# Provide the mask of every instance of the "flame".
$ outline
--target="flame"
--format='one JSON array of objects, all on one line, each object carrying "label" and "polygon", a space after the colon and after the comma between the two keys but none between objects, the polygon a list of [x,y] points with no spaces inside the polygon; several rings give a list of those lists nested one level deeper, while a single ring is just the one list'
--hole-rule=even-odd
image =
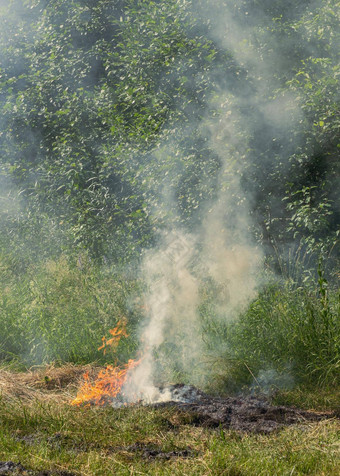
[{"label": "flame", "polygon": [[126,319],[121,319],[118,323],[116,327],[113,329],[109,330],[109,332],[113,337],[107,340],[105,336],[102,339],[102,345],[97,349],[100,350],[104,349],[103,350],[104,356],[106,353],[106,347],[110,346],[114,351],[116,349],[121,338],[122,337],[128,337],[128,335],[126,329]]},{"label": "flame", "polygon": [[88,373],[84,374],[84,383],[80,389],[76,398],[71,403],[72,406],[88,405],[103,405],[116,397],[120,393],[122,388],[128,377],[128,372],[136,367],[140,364],[141,360],[131,360],[122,367],[117,367],[109,366],[104,370],[100,371],[94,384],[91,383]]},{"label": "flame", "polygon": [[[92,383],[88,372],[83,375],[84,382],[79,390],[76,398],[70,404],[74,406],[87,405],[103,405],[110,402],[120,394],[123,386],[127,380],[129,372],[140,364],[141,359],[135,360],[130,359],[127,364],[115,367],[111,365],[107,366],[106,369],[100,371],[94,383]],[[126,329],[126,319],[120,320],[115,328],[108,332],[113,336],[110,339],[102,338],[102,344],[98,350],[104,350],[104,355],[108,346],[115,350],[119,342],[122,337],[128,337]]]}]

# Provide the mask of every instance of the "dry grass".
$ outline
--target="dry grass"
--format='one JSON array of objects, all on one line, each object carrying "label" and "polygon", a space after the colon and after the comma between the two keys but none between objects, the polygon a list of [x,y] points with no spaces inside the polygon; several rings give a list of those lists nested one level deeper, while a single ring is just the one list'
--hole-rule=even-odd
[{"label": "dry grass", "polygon": [[3,398],[8,399],[18,398],[22,400],[29,400],[36,399],[40,400],[67,401],[73,396],[81,383],[84,373],[89,373],[90,377],[97,374],[99,368],[88,365],[79,365],[67,364],[60,367],[50,365],[38,368],[30,369],[24,372],[14,372],[5,368],[0,368],[0,394]]}]

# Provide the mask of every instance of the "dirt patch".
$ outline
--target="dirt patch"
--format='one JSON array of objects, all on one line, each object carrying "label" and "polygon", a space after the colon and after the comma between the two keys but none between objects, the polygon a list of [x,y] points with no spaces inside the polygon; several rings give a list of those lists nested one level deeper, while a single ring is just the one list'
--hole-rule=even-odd
[{"label": "dirt patch", "polygon": [[[48,436],[46,440],[49,445],[55,449],[59,449],[68,443],[69,438],[61,433],[58,432],[49,437]],[[44,435],[37,433],[30,434],[21,436],[15,436],[16,441],[24,443],[29,446],[41,443],[44,439]]]},{"label": "dirt patch", "polygon": [[194,455],[192,451],[188,449],[165,452],[158,449],[154,449],[150,448],[152,449],[145,449],[142,454],[142,457],[149,460],[158,459],[165,460],[169,460],[175,458],[188,458]]},{"label": "dirt patch", "polygon": [[296,408],[281,406],[273,406],[267,399],[249,396],[241,397],[218,398],[207,395],[193,387],[177,385],[179,386],[174,386],[175,394],[182,394],[184,389],[185,396],[184,401],[173,401],[155,404],[154,407],[173,407],[180,411],[183,417],[184,423],[200,426],[209,427],[221,427],[227,429],[231,429],[243,432],[262,433],[270,433],[285,426],[300,423],[317,421],[336,416],[328,413],[319,413],[301,410]]},{"label": "dirt patch", "polygon": [[7,462],[0,462],[0,475],[7,475],[12,474],[10,475],[19,474],[24,474],[25,469],[24,468],[20,463],[15,463],[11,461]]}]

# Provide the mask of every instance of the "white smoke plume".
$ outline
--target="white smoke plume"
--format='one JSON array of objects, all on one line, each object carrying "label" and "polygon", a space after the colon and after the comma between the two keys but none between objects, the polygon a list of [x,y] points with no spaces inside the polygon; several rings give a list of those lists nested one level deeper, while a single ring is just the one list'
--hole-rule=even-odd
[{"label": "white smoke plume", "polygon": [[[215,317],[228,323],[237,318],[255,296],[259,285],[263,284],[263,252],[255,242],[252,235],[252,219],[250,214],[252,195],[243,188],[241,179],[246,167],[248,150],[247,135],[252,133],[254,127],[253,118],[239,115],[239,107],[242,103],[256,110],[256,115],[263,123],[264,128],[269,124],[279,130],[282,137],[290,141],[288,134],[294,124],[302,120],[293,95],[273,94],[276,86],[275,70],[252,44],[253,28],[245,21],[235,20],[227,2],[201,2],[193,7],[203,16],[209,11],[211,16],[212,4],[218,8],[217,14],[213,19],[213,36],[220,46],[231,52],[239,64],[253,80],[252,98],[249,91],[233,94],[222,86],[217,90],[211,100],[209,109],[217,113],[201,122],[201,131],[206,133],[210,148],[218,155],[221,163],[215,200],[206,206],[200,216],[200,226],[193,234],[172,226],[173,221],[169,220],[168,232],[161,238],[159,247],[147,253],[144,260],[144,271],[149,290],[146,300],[148,319],[142,331],[141,352],[143,356],[141,365],[134,371],[124,393],[132,399],[139,397],[148,400],[160,400],[168,398],[159,391],[156,383],[164,381],[164,367],[158,365],[156,357],[164,346],[168,345],[168,358],[180,374],[189,376],[190,383],[196,383],[196,374],[208,374],[212,371],[205,362],[204,330],[199,310],[205,280],[210,279],[219,291],[215,297]],[[161,207],[166,208],[171,193],[167,190],[158,200]],[[288,152],[282,150],[282,161],[284,165]],[[272,99],[268,99],[268,88],[273,91]],[[265,143],[264,148],[271,148],[271,143]],[[271,33],[267,33],[269,42]]]}]

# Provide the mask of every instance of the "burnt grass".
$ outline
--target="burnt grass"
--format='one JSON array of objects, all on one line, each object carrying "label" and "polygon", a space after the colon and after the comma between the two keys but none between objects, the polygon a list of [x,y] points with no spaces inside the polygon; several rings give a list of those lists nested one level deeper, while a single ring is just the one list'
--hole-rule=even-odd
[{"label": "burnt grass", "polygon": [[215,397],[207,395],[194,387],[181,385],[176,385],[171,388],[172,394],[177,393],[184,395],[183,401],[172,401],[154,404],[155,407],[173,407],[188,417],[187,423],[198,426],[209,427],[220,427],[224,429],[230,429],[241,432],[269,434],[286,426],[300,423],[318,421],[336,416],[335,414],[315,412],[298,409],[299,408],[272,405],[266,397],[245,396],[231,397]]},{"label": "burnt grass", "polygon": [[[156,408],[173,408],[181,414],[183,424],[212,428],[220,427],[224,429],[229,429],[245,433],[268,434],[290,425],[319,421],[329,418],[333,418],[338,416],[335,412],[331,413],[308,411],[293,407],[272,405],[267,397],[261,397],[246,395],[242,395],[235,397],[217,397],[211,396],[190,385],[178,384],[158,389],[162,392],[165,390],[170,391],[172,398],[168,401],[150,404],[140,401],[138,405]],[[101,402],[102,406],[110,405],[114,407],[120,407],[122,403],[107,396]],[[91,405],[91,401],[86,404]]]},{"label": "burnt grass", "polygon": [[159,405],[173,406],[190,417],[190,423],[194,425],[206,427],[217,427],[221,426],[225,429],[232,429],[237,431],[255,433],[263,433],[268,434],[285,426],[310,421],[318,421],[330,417],[330,414],[317,413],[281,406],[272,406],[267,401],[253,397],[240,398],[211,398],[207,401],[196,403],[185,403],[171,402]]}]

